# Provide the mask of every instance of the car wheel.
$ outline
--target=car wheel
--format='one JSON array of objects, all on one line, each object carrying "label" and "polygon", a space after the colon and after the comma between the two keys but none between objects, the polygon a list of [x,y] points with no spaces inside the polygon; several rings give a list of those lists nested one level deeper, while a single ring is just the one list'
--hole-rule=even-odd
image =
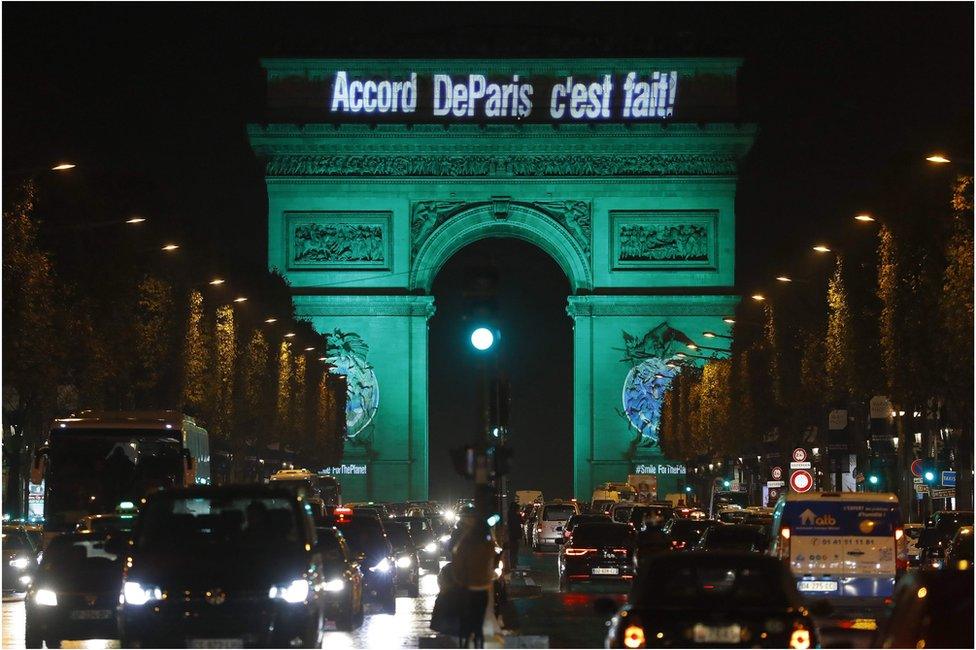
[{"label": "car wheel", "polygon": [[352,595],[351,595],[346,609],[338,614],[336,618],[336,628],[340,631],[348,632],[354,630],[356,626],[356,613],[354,599]]},{"label": "car wheel", "polygon": [[45,639],[45,643],[47,647],[52,649],[61,647],[62,643],[61,639]]}]

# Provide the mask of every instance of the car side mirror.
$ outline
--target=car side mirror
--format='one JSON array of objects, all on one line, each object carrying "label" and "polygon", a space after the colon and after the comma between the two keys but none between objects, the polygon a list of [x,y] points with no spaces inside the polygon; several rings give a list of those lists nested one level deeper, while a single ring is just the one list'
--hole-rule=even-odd
[{"label": "car side mirror", "polygon": [[812,616],[821,617],[821,618],[830,616],[834,612],[834,608],[826,599],[820,599],[810,603],[809,610]]},{"label": "car side mirror", "polygon": [[594,602],[594,610],[597,615],[605,618],[609,618],[616,614],[618,608],[615,602],[609,598],[604,597],[602,598],[597,598]]}]

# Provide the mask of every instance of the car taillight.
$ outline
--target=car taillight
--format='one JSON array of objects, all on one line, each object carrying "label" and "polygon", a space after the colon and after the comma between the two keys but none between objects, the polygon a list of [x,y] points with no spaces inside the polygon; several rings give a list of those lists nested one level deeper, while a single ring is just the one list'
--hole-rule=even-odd
[{"label": "car taillight", "polygon": [[685,541],[677,540],[672,540],[671,544],[672,548],[681,549],[685,547],[686,546],[686,542]]},{"label": "car taillight", "polygon": [[596,551],[596,549],[590,548],[565,548],[565,554],[571,556],[581,556]]},{"label": "car taillight", "polygon": [[903,529],[899,528],[897,528],[894,532],[894,536],[896,541],[900,541],[903,537],[904,533]]},{"label": "car taillight", "polygon": [[624,629],[623,642],[624,646],[628,648],[641,648],[645,647],[645,637],[643,629],[639,626],[635,625],[630,625]]},{"label": "car taillight", "polygon": [[615,554],[626,556],[628,552],[628,548],[614,548],[613,550]]},{"label": "car taillight", "polygon": [[543,528],[540,526],[536,529],[539,533],[543,532]]},{"label": "car taillight", "polygon": [[791,547],[790,536],[791,538],[791,532],[788,526],[783,526],[780,532],[780,536],[781,538],[778,550],[778,555],[780,559],[788,561],[791,555],[790,551]]},{"label": "car taillight", "polygon": [[565,530],[563,534],[564,538],[569,538],[571,535],[571,531],[567,530]]},{"label": "car taillight", "polygon": [[804,627],[798,625],[792,632],[788,648],[800,650],[805,650],[811,647],[811,642],[810,631]]}]

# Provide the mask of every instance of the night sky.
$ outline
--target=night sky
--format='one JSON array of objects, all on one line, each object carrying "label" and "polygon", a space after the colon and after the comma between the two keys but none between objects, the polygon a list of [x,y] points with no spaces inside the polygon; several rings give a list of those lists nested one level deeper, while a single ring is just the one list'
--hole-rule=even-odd
[{"label": "night sky", "polygon": [[[626,3],[340,5],[336,4],[3,4],[3,134],[5,174],[66,158],[79,163],[78,174],[118,174],[147,180],[142,209],[192,238],[218,238],[232,254],[260,266],[266,255],[266,199],[261,170],[247,143],[243,125],[263,119],[264,89],[259,57],[737,56],[745,59],[740,81],[741,120],[760,124],[760,136],[742,168],[737,203],[737,291],[749,292],[807,249],[812,240],[849,228],[851,213],[884,205],[891,188],[932,172],[920,158],[935,149],[972,161],[973,130],[973,4],[966,3],[773,5]],[[570,490],[571,419],[569,415],[570,323],[564,312],[567,281],[547,256],[515,241],[499,240],[477,244],[459,253],[434,283],[439,313],[431,322],[431,396],[452,406],[431,414],[432,477],[449,468],[436,456],[476,410],[478,395],[470,391],[472,364],[461,351],[463,274],[453,273],[493,255],[505,271],[499,279],[499,319],[520,325],[506,342],[522,368],[513,368],[513,425],[527,441],[519,458],[557,448],[539,471],[538,485],[557,494]],[[436,496],[448,487],[431,484]]]}]

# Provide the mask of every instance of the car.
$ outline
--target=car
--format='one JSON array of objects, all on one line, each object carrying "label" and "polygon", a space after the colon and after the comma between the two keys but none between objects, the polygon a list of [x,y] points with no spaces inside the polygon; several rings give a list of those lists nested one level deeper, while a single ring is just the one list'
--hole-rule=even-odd
[{"label": "car", "polygon": [[944,568],[951,570],[967,570],[973,566],[974,556],[974,526],[962,526],[958,530],[947,548],[944,565]]},{"label": "car", "polygon": [[589,521],[580,523],[575,527],[571,535],[560,549],[558,561],[559,583],[560,591],[572,591],[574,584],[583,581],[627,581],[633,579],[636,534],[630,525],[608,521],[597,522]]},{"label": "car", "polygon": [[557,545],[563,538],[563,529],[567,521],[575,514],[579,514],[579,508],[575,501],[553,501],[543,505],[540,514],[533,531],[532,546],[532,551],[539,551],[545,545]]},{"label": "car", "polygon": [[973,571],[970,564],[969,570],[957,571],[942,571],[926,569],[908,573],[899,581],[894,597],[890,614],[880,626],[870,646],[876,648],[974,648],[973,624],[974,611],[973,588]]},{"label": "car", "polygon": [[703,532],[699,541],[693,546],[693,550],[702,551],[730,551],[765,552],[768,545],[768,535],[763,527],[745,524],[719,524],[708,528]]},{"label": "car", "polygon": [[117,621],[117,607],[122,585],[123,560],[127,549],[127,539],[120,535],[103,532],[77,532],[63,534],[53,538],[45,550],[34,581],[26,599],[25,616],[25,642],[27,648],[41,648],[43,642],[50,648],[57,648],[64,639],[77,640],[116,638],[118,634]]},{"label": "car", "polygon": [[905,555],[910,566],[918,566],[920,562],[921,549],[918,544],[921,534],[924,529],[924,525],[919,523],[907,523],[903,525],[905,540]]},{"label": "car", "polygon": [[649,559],[640,569],[625,605],[614,614],[616,606],[612,600],[600,599],[595,603],[599,614],[612,615],[605,643],[607,648],[685,647],[729,645],[743,647],[802,648],[819,647],[819,637],[809,608],[797,588],[787,567],[775,558],[753,553],[713,552],[689,552],[677,554],[662,554]]},{"label": "car", "polygon": [[334,524],[342,533],[363,569],[364,602],[378,604],[383,613],[396,614],[396,568],[394,550],[382,524],[372,515],[354,515],[336,517]]},{"label": "car", "polygon": [[942,568],[946,549],[957,530],[963,525],[974,525],[973,511],[940,511],[933,514],[926,523],[925,530],[921,533],[918,545],[923,548],[920,557],[920,563],[935,568]]},{"label": "car", "polygon": [[630,512],[636,504],[636,503],[628,501],[620,501],[612,505],[609,512],[612,520],[619,523],[625,523],[629,521]]},{"label": "car", "polygon": [[580,514],[572,515],[566,523],[564,527],[563,534],[564,538],[569,538],[574,528],[581,523],[607,523],[612,521],[608,515],[600,513],[582,513]]},{"label": "car", "polygon": [[740,506],[732,504],[719,508],[715,518],[722,523],[729,524],[743,523],[748,514],[746,510]]},{"label": "car", "polygon": [[594,499],[591,504],[590,511],[592,513],[598,513],[609,514],[612,507],[616,502],[616,501],[609,499]]},{"label": "car", "polygon": [[334,623],[338,630],[350,631],[362,625],[364,618],[363,591],[363,580],[361,568],[341,532],[334,527],[318,527],[316,531],[323,564],[322,572],[325,578],[323,589],[326,593],[325,615],[328,620]]},{"label": "car", "polygon": [[669,539],[671,551],[689,551],[698,542],[705,531],[716,524],[715,520],[695,519],[673,519],[665,525],[663,531]]},{"label": "car", "polygon": [[3,525],[2,530],[2,548],[3,552],[2,587],[4,597],[21,598],[25,597],[31,584],[34,579],[37,568],[37,558],[38,550],[27,531],[20,526],[10,525]]},{"label": "car", "polygon": [[419,597],[419,575],[420,571],[418,551],[406,525],[395,521],[384,522],[384,527],[394,551],[397,588],[405,591],[409,597]]},{"label": "car", "polygon": [[420,568],[435,572],[439,570],[439,562],[442,556],[442,547],[434,530],[431,518],[416,516],[405,516],[403,517],[396,517],[393,521],[407,526],[411,537],[415,544]]},{"label": "car", "polygon": [[136,522],[125,563],[118,617],[122,648],[134,648],[149,644],[167,647],[221,646],[226,647],[319,647],[323,639],[327,591],[321,550],[317,542],[311,509],[291,489],[270,485],[199,486],[158,491],[147,496]]},{"label": "car", "polygon": [[649,527],[663,527],[673,516],[673,509],[670,505],[656,504],[640,504],[632,507],[626,522],[630,524],[638,533]]},{"label": "car", "polygon": [[135,521],[135,512],[124,514],[120,513],[110,514],[90,515],[80,518],[76,527],[76,532],[122,532],[127,533],[132,531]]}]

